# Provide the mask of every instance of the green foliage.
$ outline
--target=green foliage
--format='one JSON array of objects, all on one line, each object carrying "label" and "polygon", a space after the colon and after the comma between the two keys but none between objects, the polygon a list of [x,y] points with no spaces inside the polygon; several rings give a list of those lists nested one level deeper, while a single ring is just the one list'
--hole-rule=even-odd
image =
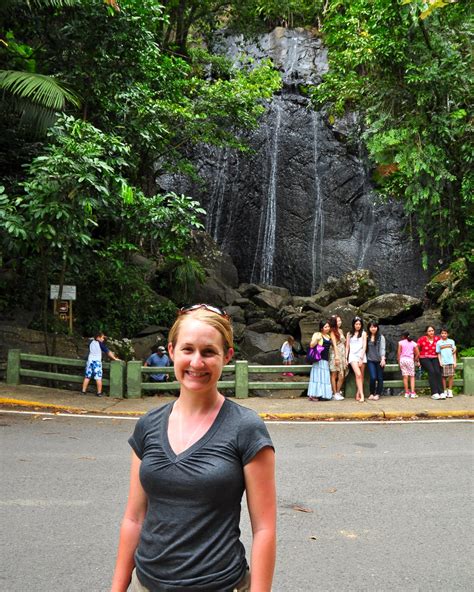
[{"label": "green foliage", "polygon": [[102,258],[97,261],[85,260],[83,270],[78,282],[78,297],[76,308],[82,334],[91,334],[98,329],[115,336],[132,336],[148,325],[170,325],[176,313],[176,307],[169,301],[162,301],[150,287],[144,278],[142,269],[130,264],[118,265],[106,258]]},{"label": "green foliage", "polygon": [[417,231],[428,261],[430,255],[432,265],[439,255],[447,259],[469,252],[473,245],[473,221],[469,213],[473,205],[472,144],[472,122],[469,101],[472,96],[472,55],[469,49],[472,20],[466,3],[431,3],[429,12],[420,13],[419,3],[402,6],[390,0],[339,0],[328,3],[323,29],[325,42],[329,46],[330,70],[321,85],[310,90],[317,105],[328,105],[333,117],[343,113],[347,108],[358,110],[362,115],[364,127],[363,135],[371,158],[376,166],[375,177],[383,194],[403,199],[406,211],[418,221]]},{"label": "green foliage", "polygon": [[5,39],[1,39],[0,48],[7,54],[9,63],[13,66],[23,70],[0,70],[0,88],[3,92],[3,96],[0,100],[4,107],[10,108],[20,114],[20,124],[37,133],[44,134],[49,126],[53,124],[56,112],[65,110],[67,103],[79,108],[80,104],[78,96],[65,84],[53,77],[41,74],[36,71],[37,62],[34,48],[28,44],[16,41],[13,31],[7,31]]},{"label": "green foliage", "polygon": [[[52,142],[28,167],[28,178],[21,184],[25,192],[12,199],[0,192],[0,219],[4,221],[3,228],[5,243],[15,244],[24,257],[24,263],[44,277],[44,298],[48,298],[48,283],[81,283],[76,276],[86,277],[92,286],[99,281],[99,294],[82,286],[86,308],[79,306],[78,310],[84,317],[84,329],[88,332],[102,320],[106,332],[130,334],[164,314],[163,309],[157,306],[155,293],[147,285],[143,276],[128,261],[130,253],[141,250],[145,242],[159,260],[180,259],[191,237],[191,228],[202,228],[199,218],[204,212],[197,202],[188,197],[172,193],[147,197],[139,190],[129,185],[123,175],[129,148],[113,135],[105,134],[90,124],[64,115],[49,134]],[[91,270],[91,274],[84,274],[84,266]],[[90,310],[98,311],[91,315]]]},{"label": "green foliage", "polygon": [[29,72],[21,72],[4,70],[0,72],[0,88],[19,98],[26,99],[39,104],[50,110],[57,111],[64,111],[67,101],[78,107],[80,103],[75,95],[53,78]]},{"label": "green foliage", "polygon": [[447,324],[450,332],[450,336],[458,342],[461,346],[468,347],[472,344],[472,329],[474,322],[474,289],[466,289],[456,294],[444,303],[443,308],[443,317],[447,319]]},{"label": "green foliage", "polygon": [[474,357],[474,347],[467,347],[469,348],[462,349],[458,351],[458,354],[459,358],[472,357]]},{"label": "green foliage", "polygon": [[239,31],[246,30],[253,31],[270,30],[277,26],[289,27],[291,28],[301,26],[315,26],[319,24],[321,14],[323,10],[324,2],[321,0],[314,1],[302,0],[242,0],[244,1],[231,3],[232,5],[230,9],[231,19],[231,26]]},{"label": "green foliage", "polygon": [[197,261],[190,257],[170,259],[162,270],[161,278],[161,285],[177,304],[183,305],[193,300],[195,291],[197,285],[204,283],[206,275],[202,265]]},{"label": "green foliage", "polygon": [[[246,149],[237,136],[239,129],[255,127],[264,109],[263,104],[281,85],[280,74],[268,63],[245,63],[239,68],[205,50],[201,42],[235,6],[233,2],[182,0],[160,4],[154,0],[101,0],[12,0],[0,15],[3,33],[0,43],[0,84],[5,89],[5,106],[12,107],[15,98],[17,112],[51,128],[41,141],[26,134],[26,126],[15,125],[21,120],[2,110],[0,117],[0,177],[7,191],[0,192],[0,234],[5,262],[15,278],[23,277],[23,293],[41,294],[44,302],[31,305],[41,312],[44,328],[48,327],[48,284],[76,283],[82,295],[76,306],[76,324],[87,333],[99,326],[111,334],[132,334],[146,323],[165,322],[173,305],[156,304],[156,295],[148,285],[166,285],[181,297],[203,278],[202,268],[187,255],[192,230],[202,228],[203,209],[192,198],[174,193],[157,194],[155,177],[165,172],[178,170],[196,176],[188,157],[194,147],[203,143]],[[132,265],[135,256],[152,262],[148,270]]]},{"label": "green foliage", "polygon": [[107,340],[107,344],[114,353],[122,360],[127,362],[135,359],[135,351],[132,342],[129,338],[120,338],[116,339],[108,336]]}]

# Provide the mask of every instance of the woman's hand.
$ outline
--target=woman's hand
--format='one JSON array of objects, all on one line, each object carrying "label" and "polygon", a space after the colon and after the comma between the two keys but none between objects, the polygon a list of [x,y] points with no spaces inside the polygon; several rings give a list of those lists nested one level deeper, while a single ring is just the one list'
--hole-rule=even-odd
[{"label": "woman's hand", "polygon": [[257,453],[253,459],[244,467],[244,474],[248,507],[249,511],[253,537],[250,566],[251,578],[251,592],[271,592],[271,587],[274,568],[276,548],[276,503],[275,480],[274,452],[271,447],[265,447]]}]

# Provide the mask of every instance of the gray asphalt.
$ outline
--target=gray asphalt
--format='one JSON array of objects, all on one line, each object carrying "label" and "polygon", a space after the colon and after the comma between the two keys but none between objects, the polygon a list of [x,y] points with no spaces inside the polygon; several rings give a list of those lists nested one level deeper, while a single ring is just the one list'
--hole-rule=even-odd
[{"label": "gray asphalt", "polygon": [[[350,591],[443,591],[472,590],[474,459],[473,423],[387,424],[352,424],[272,424],[268,425],[277,449],[278,512],[279,516],[278,559],[273,592]],[[1,592],[99,592],[108,590],[115,557],[119,524],[127,494],[130,451],[126,442],[135,422],[127,420],[8,415],[0,414],[0,458],[1,462],[0,507],[1,529],[0,588]],[[249,544],[249,523],[243,520],[243,540]]]}]

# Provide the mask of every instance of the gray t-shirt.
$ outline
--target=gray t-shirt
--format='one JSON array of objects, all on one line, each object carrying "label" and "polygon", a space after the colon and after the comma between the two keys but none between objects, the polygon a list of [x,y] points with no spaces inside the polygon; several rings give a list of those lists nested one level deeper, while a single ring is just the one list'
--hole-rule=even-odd
[{"label": "gray t-shirt", "polygon": [[264,447],[273,445],[265,425],[255,412],[226,399],[209,431],[199,440],[179,455],[175,455],[169,443],[167,433],[169,416],[174,402],[151,411],[138,421],[129,443],[141,461],[140,474],[141,483],[148,497],[148,507],[135,556],[136,569],[140,582],[152,592],[230,592],[243,577],[247,568],[244,548],[239,539],[240,505],[245,486],[243,468]]}]

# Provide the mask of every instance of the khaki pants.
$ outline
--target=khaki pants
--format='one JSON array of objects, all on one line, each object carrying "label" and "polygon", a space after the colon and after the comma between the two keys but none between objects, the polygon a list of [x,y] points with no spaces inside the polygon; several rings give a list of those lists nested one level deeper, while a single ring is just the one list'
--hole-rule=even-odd
[{"label": "khaki pants", "polygon": [[[131,583],[129,588],[129,592],[150,592],[147,588],[140,583],[136,574],[136,569],[133,569]],[[250,592],[250,575],[248,570],[245,575],[236,587],[231,592]]]}]

